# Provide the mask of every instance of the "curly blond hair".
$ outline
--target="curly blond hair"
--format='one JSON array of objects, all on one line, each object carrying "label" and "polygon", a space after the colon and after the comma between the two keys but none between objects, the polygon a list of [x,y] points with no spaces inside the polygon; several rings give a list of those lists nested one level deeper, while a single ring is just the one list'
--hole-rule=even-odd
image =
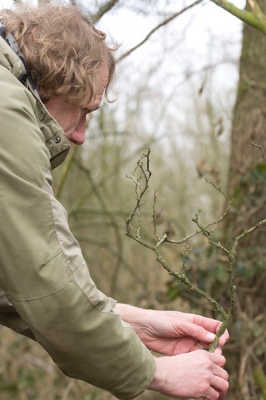
[{"label": "curly blond hair", "polygon": [[108,101],[108,91],[114,75],[116,61],[114,55],[114,50],[105,44],[106,34],[95,28],[77,7],[64,5],[53,5],[46,3],[38,7],[26,6],[19,6],[14,10],[3,9],[0,13],[2,17],[1,21],[5,26],[5,34],[12,33],[20,50],[24,55],[29,71],[43,102],[48,101],[51,95],[59,95],[68,94],[70,101],[81,106],[85,105],[95,98],[95,82],[98,70],[103,61],[106,61],[109,69],[109,78],[105,94]]}]

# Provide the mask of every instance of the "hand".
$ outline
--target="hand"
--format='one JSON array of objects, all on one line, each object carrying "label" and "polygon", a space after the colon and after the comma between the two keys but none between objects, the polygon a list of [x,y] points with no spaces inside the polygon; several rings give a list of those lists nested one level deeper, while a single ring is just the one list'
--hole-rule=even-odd
[{"label": "hand", "polygon": [[[222,323],[210,318],[206,318],[199,315],[170,311],[162,311],[146,310],[122,304],[117,304],[114,309],[120,316],[120,317],[131,325],[138,335],[143,343],[151,350],[167,355],[174,355],[199,350],[199,344],[207,349],[214,339],[215,335]],[[218,345],[223,346],[229,338],[227,330],[221,337]]]},{"label": "hand", "polygon": [[178,356],[156,358],[156,369],[155,376],[148,389],[159,392],[172,398],[182,397],[189,398],[201,398],[203,397],[207,400],[223,400],[229,387],[228,382],[228,374],[222,367],[225,363],[225,359],[221,354],[220,348],[213,353],[209,353],[203,350],[186,354],[176,355]]}]

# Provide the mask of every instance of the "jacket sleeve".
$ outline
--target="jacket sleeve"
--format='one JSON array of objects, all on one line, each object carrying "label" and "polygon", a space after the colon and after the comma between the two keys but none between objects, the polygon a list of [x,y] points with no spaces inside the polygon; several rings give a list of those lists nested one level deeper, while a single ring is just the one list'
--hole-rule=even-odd
[{"label": "jacket sleeve", "polygon": [[2,289],[0,287],[0,324],[8,328],[33,340],[35,340],[35,338],[33,334],[27,325],[22,319],[12,304],[10,303]]},{"label": "jacket sleeve", "polygon": [[7,297],[36,339],[50,355],[64,373],[71,377],[82,380],[109,391],[119,399],[133,399],[146,389],[154,376],[155,366],[153,357],[139,339],[131,327],[125,324],[113,311],[115,301],[99,291],[92,280],[78,244],[69,230],[66,212],[58,201],[54,198],[51,187],[49,153],[46,147],[34,113],[35,101],[32,95],[7,71],[0,67],[0,80],[1,84],[0,109],[1,142],[0,151],[0,210],[1,231],[0,252],[0,284]]}]

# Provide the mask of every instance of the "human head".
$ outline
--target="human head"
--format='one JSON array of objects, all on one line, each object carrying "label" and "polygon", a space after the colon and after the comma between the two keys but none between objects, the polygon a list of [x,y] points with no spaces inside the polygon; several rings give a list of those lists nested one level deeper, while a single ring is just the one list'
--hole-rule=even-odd
[{"label": "human head", "polygon": [[27,62],[28,69],[43,102],[48,101],[51,95],[68,95],[68,100],[82,107],[95,97],[97,72],[103,61],[107,62],[109,70],[109,77],[105,93],[108,100],[108,91],[114,75],[115,65],[114,50],[107,46],[105,42],[106,34],[95,28],[77,7],[57,4],[53,6],[47,2],[38,7],[26,6],[19,6],[14,10],[2,10],[1,14],[2,18],[1,22],[5,25],[5,34],[12,33]]}]

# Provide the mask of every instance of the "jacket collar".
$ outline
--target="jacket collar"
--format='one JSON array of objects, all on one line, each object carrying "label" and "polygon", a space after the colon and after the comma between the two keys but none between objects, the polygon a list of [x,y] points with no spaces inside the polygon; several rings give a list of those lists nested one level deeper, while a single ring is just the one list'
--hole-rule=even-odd
[{"label": "jacket collar", "polygon": [[[24,63],[17,53],[13,50],[4,38],[0,37],[0,65],[6,68],[19,80],[24,76],[24,86],[29,90],[36,100],[36,108],[37,112],[35,112],[38,123],[44,137],[46,146],[50,153],[51,157],[50,160],[52,170],[53,169],[62,163],[69,152],[70,144],[65,135],[63,130],[52,117],[40,99],[38,94],[29,76]],[[0,34],[1,36],[1,23],[0,25]]]}]

